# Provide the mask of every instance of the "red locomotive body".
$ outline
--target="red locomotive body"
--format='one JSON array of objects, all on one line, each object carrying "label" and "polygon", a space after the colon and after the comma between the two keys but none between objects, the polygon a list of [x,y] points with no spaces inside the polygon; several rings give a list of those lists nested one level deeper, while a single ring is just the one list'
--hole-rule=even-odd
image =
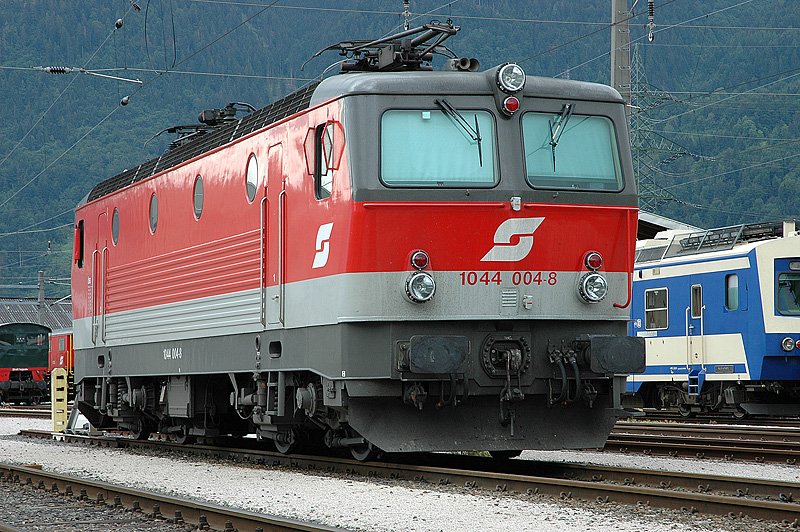
[{"label": "red locomotive body", "polygon": [[[611,89],[575,82],[527,78],[528,88],[516,87],[520,114],[508,113],[503,66],[487,72],[349,74],[333,77],[240,120],[229,121],[160,157],[99,184],[77,210],[73,298],[78,407],[95,425],[124,427],[143,438],[153,429],[175,434],[183,442],[195,436],[255,433],[287,452],[305,438],[318,438],[331,447],[349,447],[357,458],[367,457],[377,448],[393,451],[472,449],[512,452],[527,449],[601,446],[618,414],[625,373],[644,364],[641,340],[626,336],[637,213],[622,99]],[[551,126],[541,147],[542,122]],[[607,175],[591,169],[606,165]]]}]

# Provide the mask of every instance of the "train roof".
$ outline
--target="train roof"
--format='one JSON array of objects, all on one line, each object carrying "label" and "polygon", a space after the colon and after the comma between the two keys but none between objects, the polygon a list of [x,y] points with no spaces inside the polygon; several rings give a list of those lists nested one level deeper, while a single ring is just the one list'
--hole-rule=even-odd
[{"label": "train roof", "polygon": [[[489,94],[493,89],[497,68],[481,72],[442,71],[402,72],[352,72],[329,77],[320,82],[314,82],[263,108],[213,129],[195,135],[194,139],[168,150],[160,156],[128,169],[96,185],[78,206],[102,197],[176,166],[195,157],[238,139],[299,112],[329,100],[357,94],[382,94],[391,95],[414,94]],[[595,83],[531,76],[527,76],[523,96],[608,102],[621,104],[625,102],[617,91],[611,87]]]},{"label": "train roof", "polygon": [[46,298],[40,308],[37,298],[0,298],[0,323],[29,323],[41,325],[53,330],[72,329],[72,308],[71,299],[63,300]]},{"label": "train roof", "polygon": [[711,229],[691,231],[681,230],[669,230],[657,234],[656,238],[637,242],[636,264],[656,263],[663,260],[690,257],[694,258],[713,252],[747,252],[761,242],[797,235],[795,220],[749,224],[744,224]]},{"label": "train roof", "polygon": [[[481,72],[450,71],[390,72],[371,72],[349,73],[330,77],[323,80],[315,90],[311,100],[312,106],[331,99],[358,94],[375,94],[396,95],[419,94],[490,94],[496,85],[495,79],[497,67]],[[609,86],[595,83],[534,76],[526,76],[526,81],[522,96],[533,97],[584,100],[618,103],[625,102],[615,89]]]}]

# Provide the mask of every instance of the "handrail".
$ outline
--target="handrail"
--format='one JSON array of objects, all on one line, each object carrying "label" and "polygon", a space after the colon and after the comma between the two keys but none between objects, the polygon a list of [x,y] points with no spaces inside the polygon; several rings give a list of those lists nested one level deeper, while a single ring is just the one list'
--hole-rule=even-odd
[{"label": "handrail", "polygon": [[284,267],[285,269],[284,237],[285,223],[284,223],[286,190],[285,189],[280,192],[278,199],[278,272],[279,294],[279,321],[282,326],[284,325],[284,310],[285,292]]},{"label": "handrail", "polygon": [[685,310],[686,335],[686,365],[687,371],[690,371],[691,349],[691,345],[689,331],[689,316],[690,308],[688,305]]},{"label": "handrail", "polygon": [[[622,309],[626,308],[630,305],[632,298],[632,274],[631,270],[634,266],[635,252],[635,242],[632,246],[630,241],[627,241],[626,250],[627,283],[627,299],[624,304],[614,303],[613,307]],[[626,213],[625,235],[626,239],[630,236],[631,221],[632,211]]]},{"label": "handrail", "polygon": [[704,324],[704,313],[706,306],[702,304],[700,315],[700,339],[701,361],[701,366],[703,371],[706,372],[705,359],[706,359],[705,352],[705,347]]},{"label": "handrail", "polygon": [[104,247],[101,253],[101,267],[102,281],[100,289],[101,289],[100,310],[100,321],[101,339],[104,343],[106,340],[106,308],[105,306],[106,302],[105,298],[106,290],[107,264],[106,261],[108,253],[108,248]]},{"label": "handrail", "polygon": [[92,302],[92,309],[91,307],[92,316],[91,335],[93,343],[96,343],[97,335],[97,313],[96,288],[97,284],[96,271],[96,255],[100,252],[96,248],[92,253],[92,261],[91,274],[92,284],[91,288]]},{"label": "handrail", "polygon": [[265,223],[265,206],[267,201],[266,192],[260,203],[260,242],[259,249],[260,253],[259,270],[260,300],[260,316],[262,325],[266,326],[266,302],[265,261],[266,232]]}]

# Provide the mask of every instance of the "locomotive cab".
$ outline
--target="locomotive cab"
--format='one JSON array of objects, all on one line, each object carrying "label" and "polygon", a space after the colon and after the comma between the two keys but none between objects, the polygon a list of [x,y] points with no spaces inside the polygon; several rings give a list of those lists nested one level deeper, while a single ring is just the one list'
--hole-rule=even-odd
[{"label": "locomotive cab", "polygon": [[[392,37],[359,47],[344,71],[238,120],[233,119],[151,161],[99,184],[76,213],[80,233],[73,273],[76,372],[79,408],[95,426],[118,426],[145,438],[153,429],[174,434],[181,441],[224,434],[254,433],[288,453],[308,439],[347,449],[363,460],[378,450],[402,452],[486,449],[493,452],[602,446],[618,416],[627,373],[644,368],[643,340],[626,336],[637,210],[623,99],[609,86],[526,76],[513,62],[479,73],[467,59],[445,72],[419,71],[431,50]],[[452,26],[429,24],[419,30],[435,36],[454,31]]]}]

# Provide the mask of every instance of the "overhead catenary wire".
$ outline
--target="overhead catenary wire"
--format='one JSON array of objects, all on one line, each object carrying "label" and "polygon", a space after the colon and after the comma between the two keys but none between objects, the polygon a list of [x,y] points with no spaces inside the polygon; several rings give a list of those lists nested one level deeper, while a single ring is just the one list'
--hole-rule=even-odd
[{"label": "overhead catenary wire", "polygon": [[[69,89],[76,78],[72,78],[65,88],[64,88],[50,105],[39,117],[18,142],[14,146],[11,150],[0,162],[0,169],[8,159],[27,138],[36,127]],[[116,26],[106,37],[103,41],[91,55],[84,64],[82,68],[86,68],[117,30]],[[133,9],[132,5],[125,14],[125,17]]]},{"label": "overhead catenary wire", "polygon": [[[693,21],[710,16],[753,2],[754,0],[744,0],[734,5],[719,9],[715,11],[694,17],[685,21],[663,27],[653,31],[656,34],[676,28]],[[610,50],[593,58],[568,69],[558,74],[557,77],[561,76],[606,56],[611,54]],[[647,34],[630,41],[626,46],[631,45],[647,38]],[[675,0],[659,4],[659,9],[674,2]],[[622,21],[624,22],[640,15],[634,15]],[[589,36],[601,30],[598,30],[585,35],[582,38]],[[609,28],[613,25],[608,25]]]},{"label": "overhead catenary wire", "polygon": [[[120,105],[115,105],[113,109],[74,143],[52,161],[42,170],[36,174],[21,187],[7,197],[0,205],[1,208],[39,177],[79,144],[80,142],[101,125],[120,109]],[[272,3],[216,38],[209,43],[196,50],[177,64],[176,66],[185,62],[221,40],[234,31],[269,9],[279,1],[275,0]],[[144,87],[157,78],[153,78],[144,82],[135,90],[133,94],[137,93]],[[35,126],[47,112],[47,110],[26,135],[26,137]],[[169,73],[169,69],[162,72],[158,72],[159,75]],[[100,48],[90,57],[90,62]],[[48,109],[48,111],[55,105],[55,101]],[[104,42],[108,41],[109,35]]]}]

